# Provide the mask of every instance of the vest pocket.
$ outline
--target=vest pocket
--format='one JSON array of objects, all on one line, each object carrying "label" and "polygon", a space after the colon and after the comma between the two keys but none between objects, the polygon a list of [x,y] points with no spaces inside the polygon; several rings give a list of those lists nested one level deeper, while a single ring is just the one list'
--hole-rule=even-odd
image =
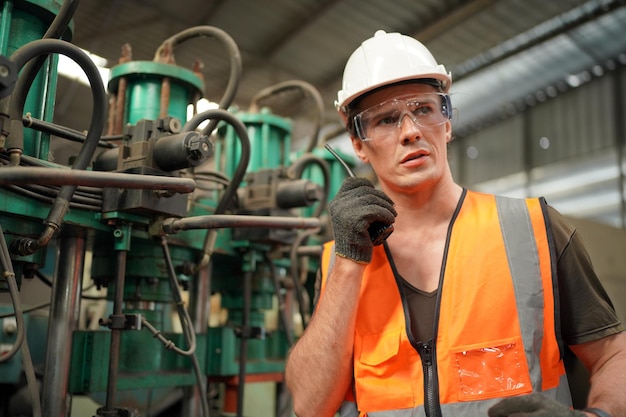
[{"label": "vest pocket", "polygon": [[359,361],[366,365],[374,366],[380,364],[397,355],[400,343],[400,336],[401,330],[399,329],[379,334],[374,334],[361,336],[361,351],[359,357]]},{"label": "vest pocket", "polygon": [[452,360],[459,386],[458,388],[459,400],[464,401],[493,398],[497,397],[515,395],[532,391],[531,384],[523,344],[520,338],[515,338],[493,341],[488,345],[475,345],[460,347],[453,352]]}]

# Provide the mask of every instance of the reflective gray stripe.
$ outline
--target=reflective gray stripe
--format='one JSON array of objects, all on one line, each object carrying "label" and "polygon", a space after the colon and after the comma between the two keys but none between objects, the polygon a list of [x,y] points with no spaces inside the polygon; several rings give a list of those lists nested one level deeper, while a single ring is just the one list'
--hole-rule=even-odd
[{"label": "reflective gray stripe", "polygon": [[540,350],[542,345],[544,317],[543,288],[536,243],[527,206],[525,200],[503,197],[496,197],[496,202],[504,244],[515,290],[517,306],[525,351],[534,390],[541,390],[542,382],[540,360]]},{"label": "reflective gray stripe", "polygon": [[[504,398],[494,398],[494,399],[456,403],[446,404],[442,404],[441,407],[443,416],[487,416],[487,410]],[[569,387],[565,375],[560,382],[560,387],[543,391],[543,394],[566,405],[566,406],[571,407],[571,397],[569,391]]]},{"label": "reflective gray stripe", "polygon": [[567,374],[563,374],[560,378],[559,385],[555,388],[550,390],[544,391],[544,394],[552,396],[552,398],[569,407],[572,407],[573,403],[572,401],[572,397],[569,385]]},{"label": "reflective gray stripe", "polygon": [[391,410],[375,412],[368,412],[367,415],[369,417],[426,417],[425,413],[424,408],[420,406],[413,409],[409,409]]},{"label": "reflective gray stripe", "polygon": [[[444,417],[471,416],[487,416],[487,410],[504,398],[494,398],[494,399],[444,404],[441,405],[442,414]],[[425,412],[424,407],[420,406],[413,409],[392,410],[373,412],[368,412],[368,417],[425,417]],[[559,387],[542,392],[543,394],[564,404],[568,407],[571,407],[571,398],[566,376],[562,376]],[[340,417],[345,417],[342,413]],[[354,416],[346,414],[346,416]]]},{"label": "reflective gray stripe", "polygon": [[339,416],[342,417],[357,417],[359,416],[359,412],[356,406],[356,403],[349,401],[344,401],[340,407],[339,412]]}]

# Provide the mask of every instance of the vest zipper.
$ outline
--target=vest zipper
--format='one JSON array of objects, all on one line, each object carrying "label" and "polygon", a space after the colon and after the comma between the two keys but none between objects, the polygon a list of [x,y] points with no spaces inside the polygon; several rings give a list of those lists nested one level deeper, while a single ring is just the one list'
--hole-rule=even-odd
[{"label": "vest zipper", "polygon": [[438,402],[438,394],[437,380],[434,374],[433,352],[432,341],[425,343],[420,342],[418,345],[418,352],[420,355],[422,362],[424,381],[424,404],[425,412],[427,417],[441,417],[441,411]]},{"label": "vest zipper", "polygon": [[406,321],[406,331],[411,344],[417,350],[422,362],[424,393],[424,408],[426,417],[442,417],[441,406],[439,402],[439,390],[437,373],[436,368],[436,359],[435,342],[437,338],[439,322],[439,317],[443,285],[450,241],[453,226],[464,202],[467,193],[467,189],[463,188],[462,194],[458,202],[447,230],[446,240],[441,269],[440,273],[438,291],[433,322],[433,338],[427,342],[417,342],[414,338],[411,330],[410,321],[410,314],[406,295],[402,285],[399,281],[401,279],[394,262],[392,255],[386,242],[384,244],[384,248],[392,269],[395,280],[399,290]]}]

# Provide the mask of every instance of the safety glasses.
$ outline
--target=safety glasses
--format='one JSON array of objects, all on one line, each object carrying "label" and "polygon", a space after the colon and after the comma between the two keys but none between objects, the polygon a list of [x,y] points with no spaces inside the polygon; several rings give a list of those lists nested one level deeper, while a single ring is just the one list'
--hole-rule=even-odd
[{"label": "safety glasses", "polygon": [[442,124],[451,118],[451,107],[449,95],[442,93],[426,93],[402,97],[387,101],[371,107],[354,116],[355,128],[357,135],[361,140],[366,141],[398,136],[405,116],[409,117],[414,123],[421,127],[434,127]]}]

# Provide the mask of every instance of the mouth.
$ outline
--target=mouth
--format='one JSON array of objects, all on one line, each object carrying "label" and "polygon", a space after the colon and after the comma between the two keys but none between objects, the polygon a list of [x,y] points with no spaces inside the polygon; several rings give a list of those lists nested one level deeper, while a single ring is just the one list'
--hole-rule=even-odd
[{"label": "mouth", "polygon": [[416,151],[418,152],[413,152],[405,156],[401,161],[401,163],[405,163],[411,161],[419,159],[428,155],[429,154],[425,151]]}]

